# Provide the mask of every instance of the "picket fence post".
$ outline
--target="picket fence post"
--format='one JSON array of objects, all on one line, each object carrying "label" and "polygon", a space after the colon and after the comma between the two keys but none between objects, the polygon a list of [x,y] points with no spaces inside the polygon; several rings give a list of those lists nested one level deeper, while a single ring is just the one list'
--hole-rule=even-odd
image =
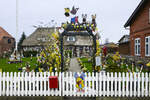
[{"label": "picket fence post", "polygon": [[1,85],[2,81],[2,73],[0,71],[0,97],[2,94],[2,83]]}]

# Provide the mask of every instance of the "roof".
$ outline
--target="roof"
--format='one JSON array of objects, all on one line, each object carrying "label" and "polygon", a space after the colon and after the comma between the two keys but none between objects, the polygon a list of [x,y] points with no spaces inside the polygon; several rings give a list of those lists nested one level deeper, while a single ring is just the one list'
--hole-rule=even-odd
[{"label": "roof", "polygon": [[118,40],[119,44],[124,38],[128,39],[128,41],[125,42],[129,42],[129,41],[130,36],[128,35],[123,35],[119,41]]},{"label": "roof", "polygon": [[49,35],[53,33],[55,30],[55,28],[53,27],[42,27],[38,28],[29,36],[23,41],[22,46],[34,46],[47,44],[45,43],[48,41],[49,37]]},{"label": "roof", "polygon": [[118,45],[112,42],[109,43],[105,44],[104,45],[104,46],[112,48],[118,48]]},{"label": "roof", "polygon": [[139,4],[130,17],[125,24],[124,27],[127,27],[131,25],[131,24],[134,20],[136,16],[140,10],[142,8],[143,8],[146,3],[146,1],[150,1],[148,0],[141,0],[140,4]]},{"label": "roof", "polygon": [[6,37],[13,38],[10,34],[1,27],[0,28],[0,39],[1,41],[3,37]]}]

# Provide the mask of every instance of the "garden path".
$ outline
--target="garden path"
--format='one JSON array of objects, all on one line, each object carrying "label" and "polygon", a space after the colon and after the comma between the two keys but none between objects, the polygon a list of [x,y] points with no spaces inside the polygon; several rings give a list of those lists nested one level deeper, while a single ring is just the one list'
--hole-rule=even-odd
[{"label": "garden path", "polygon": [[81,70],[80,66],[77,60],[77,58],[71,58],[70,63],[69,71],[74,72],[80,72]]}]

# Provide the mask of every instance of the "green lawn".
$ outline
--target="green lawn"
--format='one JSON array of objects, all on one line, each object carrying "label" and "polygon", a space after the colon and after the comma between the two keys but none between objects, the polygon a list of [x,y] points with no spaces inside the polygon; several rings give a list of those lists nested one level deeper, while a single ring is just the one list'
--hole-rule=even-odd
[{"label": "green lawn", "polygon": [[36,64],[35,66],[36,62],[36,59],[37,61],[36,57],[33,57],[31,62],[30,58],[23,58],[22,61],[24,62],[16,64],[15,63],[11,64],[8,64],[8,59],[6,59],[0,58],[0,70],[1,68],[3,72],[19,72],[18,69],[18,68],[25,67],[27,62],[30,64],[31,68],[30,67],[31,70],[36,68]]},{"label": "green lawn", "polygon": [[87,60],[89,59],[87,58],[83,57],[85,58],[80,58],[80,59],[83,64],[87,69],[89,72],[92,72],[92,62]]}]

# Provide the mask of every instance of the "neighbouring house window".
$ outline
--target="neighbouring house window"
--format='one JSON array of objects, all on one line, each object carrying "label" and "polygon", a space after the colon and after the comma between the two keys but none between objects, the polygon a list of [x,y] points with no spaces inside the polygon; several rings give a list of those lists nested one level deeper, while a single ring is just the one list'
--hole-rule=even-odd
[{"label": "neighbouring house window", "polygon": [[150,36],[149,36],[145,38],[145,54],[146,56],[150,56]]},{"label": "neighbouring house window", "polygon": [[141,49],[140,42],[140,38],[136,38],[135,41],[135,55],[140,55]]},{"label": "neighbouring house window", "polygon": [[11,42],[11,39],[8,39],[8,44],[12,43]]},{"label": "neighbouring house window", "polygon": [[69,36],[67,39],[67,41],[75,41],[75,37],[73,36]]}]

